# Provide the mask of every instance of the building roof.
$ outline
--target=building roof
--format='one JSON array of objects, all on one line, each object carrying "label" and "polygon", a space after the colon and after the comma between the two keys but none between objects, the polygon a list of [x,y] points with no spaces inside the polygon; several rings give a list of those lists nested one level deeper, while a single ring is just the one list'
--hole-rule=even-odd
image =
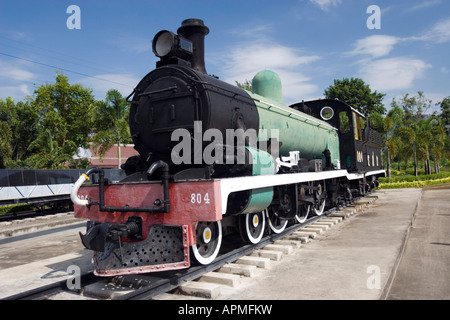
[{"label": "building roof", "polygon": [[[115,145],[106,152],[102,159],[98,155],[91,144],[88,151],[84,153],[85,158],[90,159],[90,166],[97,166],[103,168],[119,168],[118,148],[118,144]],[[138,152],[134,149],[134,145],[130,144],[125,145],[120,145],[120,149],[121,155],[120,160],[120,164],[123,164],[130,157],[134,155],[138,155]]]}]

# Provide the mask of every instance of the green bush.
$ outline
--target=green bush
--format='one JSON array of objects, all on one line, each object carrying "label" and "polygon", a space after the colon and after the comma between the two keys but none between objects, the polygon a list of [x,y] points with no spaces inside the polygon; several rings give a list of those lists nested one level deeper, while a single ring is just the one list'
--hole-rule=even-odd
[{"label": "green bush", "polygon": [[409,182],[426,181],[444,179],[450,177],[450,172],[446,172],[442,171],[440,173],[436,174],[427,175],[423,174],[417,177],[413,175],[409,174],[402,174],[404,175],[395,174],[395,175],[391,173],[391,178],[387,177],[383,177],[379,178],[380,183],[390,183]]},{"label": "green bush", "polygon": [[407,188],[420,188],[426,186],[437,185],[439,184],[450,183],[450,176],[449,176],[445,178],[430,180],[432,179],[416,181],[409,182],[405,181],[391,182],[392,183],[380,182],[379,188],[382,189],[386,189]]},{"label": "green bush", "polygon": [[32,206],[31,206],[27,204],[22,204],[20,205],[10,205],[0,206],[0,215],[17,212],[32,210]]}]

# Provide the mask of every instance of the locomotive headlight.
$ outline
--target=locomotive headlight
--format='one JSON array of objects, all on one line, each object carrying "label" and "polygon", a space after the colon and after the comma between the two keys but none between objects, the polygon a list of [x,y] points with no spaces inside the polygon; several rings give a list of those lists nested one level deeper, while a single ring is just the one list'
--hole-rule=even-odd
[{"label": "locomotive headlight", "polygon": [[155,55],[161,58],[179,57],[184,59],[192,55],[193,49],[192,42],[173,33],[164,29],[156,34],[153,40],[153,51]]},{"label": "locomotive headlight", "polygon": [[153,50],[156,56],[160,57],[164,57],[168,55],[173,49],[175,43],[175,39],[176,35],[169,31],[163,30],[156,34],[156,35],[153,40]]}]

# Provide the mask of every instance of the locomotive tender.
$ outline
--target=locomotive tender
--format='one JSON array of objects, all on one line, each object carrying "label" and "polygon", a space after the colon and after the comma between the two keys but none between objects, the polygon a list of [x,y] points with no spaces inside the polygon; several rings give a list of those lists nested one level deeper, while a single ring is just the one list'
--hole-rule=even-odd
[{"label": "locomotive tender", "polygon": [[[143,78],[132,93],[129,122],[131,134],[139,156],[132,157],[122,166],[128,176],[119,183],[112,183],[105,179],[103,169],[92,168],[80,177],[73,188],[71,198],[75,205],[75,216],[89,219],[86,234],[80,234],[83,245],[94,252],[95,274],[103,276],[140,273],[187,268],[192,263],[209,264],[218,256],[224,236],[239,233],[246,243],[258,243],[266,231],[280,233],[289,222],[304,222],[310,214],[321,215],[324,209],[352,199],[355,194],[363,194],[376,185],[378,175],[384,175],[381,159],[381,142],[379,134],[370,128],[363,115],[345,103],[338,100],[326,100],[305,101],[289,106],[283,104],[280,78],[273,72],[265,70],[257,74],[252,82],[252,92],[236,87],[207,74],[204,61],[204,37],[210,32],[200,19],[186,19],[179,28],[177,34],[164,30],[157,33],[153,40],[153,52],[160,58],[155,69]],[[90,176],[95,177],[95,183],[83,184]]]}]

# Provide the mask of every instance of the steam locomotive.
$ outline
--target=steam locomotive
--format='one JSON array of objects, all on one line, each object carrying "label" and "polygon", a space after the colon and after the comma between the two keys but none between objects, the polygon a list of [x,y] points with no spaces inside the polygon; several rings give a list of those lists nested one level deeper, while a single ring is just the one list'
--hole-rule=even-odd
[{"label": "steam locomotive", "polygon": [[192,262],[207,265],[218,256],[225,235],[239,234],[246,243],[258,243],[266,232],[281,233],[288,223],[302,223],[311,215],[322,215],[324,209],[352,199],[357,194],[363,194],[377,185],[377,177],[383,174],[380,135],[372,129],[361,113],[339,100],[325,100],[303,101],[287,107],[283,103],[280,77],[270,70],[261,71],[253,78],[251,92],[224,82],[206,72],[204,58],[204,38],[210,31],[200,19],[186,19],[175,33],[165,30],[158,32],[153,40],[153,51],[160,59],[153,70],[142,79],[128,98],[130,105],[129,126],[138,156],[130,157],[122,167],[128,176],[117,184],[107,180],[101,168],[91,168],[77,180],[70,196],[75,205],[75,216],[90,219],[85,235],[80,233],[84,246],[94,251],[95,274],[102,276],[143,273],[188,268]]}]

